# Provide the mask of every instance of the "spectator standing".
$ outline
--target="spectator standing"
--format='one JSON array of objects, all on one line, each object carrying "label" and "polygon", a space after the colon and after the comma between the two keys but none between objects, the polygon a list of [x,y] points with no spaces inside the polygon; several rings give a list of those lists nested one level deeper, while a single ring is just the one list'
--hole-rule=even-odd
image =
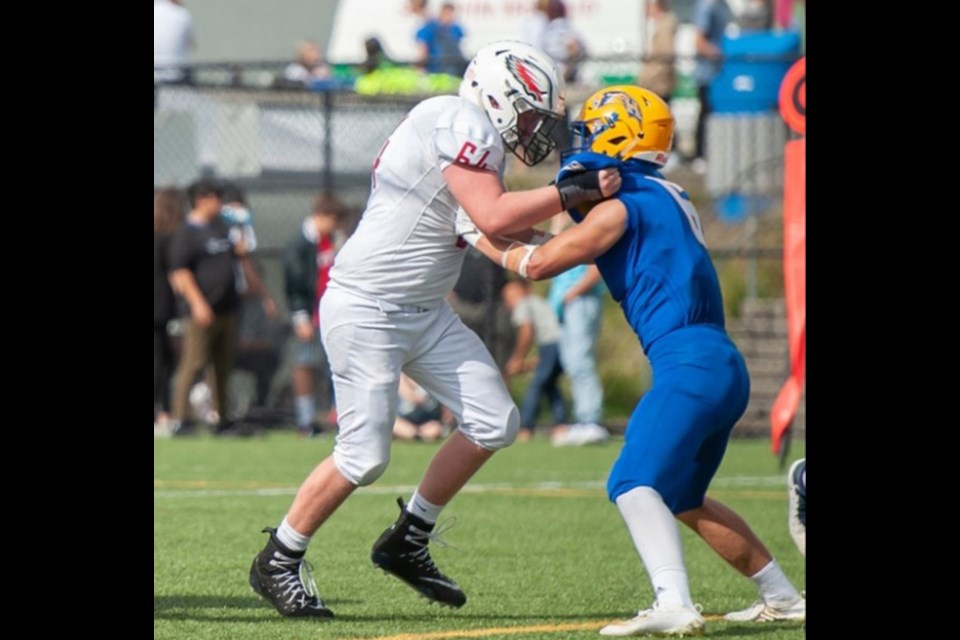
[{"label": "spectator standing", "polygon": [[734,24],[734,14],[725,0],[698,0],[694,10],[694,24],[696,31],[696,52],[697,56],[694,74],[700,105],[696,128],[696,147],[693,168],[697,173],[705,173],[706,161],[705,129],[707,119],[712,110],[709,98],[709,85],[719,72],[722,57],[721,44],[722,39],[729,26]]},{"label": "spectator standing", "polygon": [[[275,303],[264,303],[263,294],[249,289],[242,294],[237,323],[237,343],[231,376],[230,395],[230,415],[246,418],[254,407],[263,410],[270,404],[271,389],[277,378],[284,343],[289,334],[289,326],[277,313]],[[262,283],[261,265],[252,257],[247,261]],[[242,371],[253,377],[253,384],[244,384],[244,380],[237,375]]]},{"label": "spectator standing", "polygon": [[234,266],[238,292],[243,295],[248,293],[258,297],[268,318],[274,319],[277,315],[277,306],[252,262],[254,253],[257,247],[257,241],[253,221],[253,212],[242,189],[234,183],[223,184],[221,216],[228,225],[231,242],[236,246],[242,246],[243,250]]},{"label": "spectator standing", "polygon": [[569,84],[577,81],[579,64],[584,58],[586,53],[582,37],[572,26],[567,16],[567,9],[565,3],[561,0],[549,0],[546,7],[546,14],[547,22],[542,33],[540,47],[553,58],[557,61],[561,69],[565,82]]},{"label": "spectator standing", "polygon": [[529,441],[533,435],[540,408],[540,401],[544,396],[548,401],[554,428],[566,422],[566,409],[558,385],[559,376],[563,373],[559,352],[560,329],[556,315],[545,299],[531,291],[529,283],[525,280],[513,280],[505,284],[502,294],[505,306],[511,313],[511,319],[517,332],[514,350],[506,365],[505,373],[509,378],[530,369],[526,363],[526,358],[535,341],[538,349],[538,356],[532,377],[526,389],[520,409],[520,432],[517,439],[522,442]]},{"label": "spectator standing", "polygon": [[184,299],[190,313],[185,322],[181,356],[175,376],[173,402],[174,431],[189,433],[194,426],[187,416],[189,393],[193,383],[209,361],[213,365],[216,406],[220,421],[216,428],[218,434],[227,434],[231,425],[225,420],[227,409],[227,384],[236,345],[237,314],[240,302],[236,284],[236,261],[247,254],[242,243],[235,246],[230,237],[230,226],[221,216],[222,188],[210,180],[202,179],[191,184],[187,191],[192,208],[184,224],[173,237],[170,253],[171,282],[175,291]]},{"label": "spectator standing", "polygon": [[[467,62],[462,53],[460,45],[465,33],[455,16],[456,8],[452,2],[444,2],[436,18],[427,18],[425,24],[418,29],[415,36],[418,49],[418,65],[429,73],[443,73],[460,77],[465,70]],[[420,14],[425,16],[426,2],[414,2],[422,7]]]},{"label": "spectator standing", "polygon": [[[567,17],[566,5],[560,0],[547,0],[543,11],[547,21],[542,31],[539,46],[558,62],[566,85],[576,82],[579,71],[579,64],[585,58],[586,53],[582,38],[572,27]],[[565,115],[564,126],[555,128],[552,133],[552,137],[556,143],[558,149],[566,149],[569,145],[569,119]]]},{"label": "spectator standing", "polygon": [[324,412],[335,410],[334,394],[327,356],[319,338],[319,303],[326,289],[335,254],[344,241],[339,228],[345,216],[345,209],[341,202],[327,192],[315,197],[311,214],[304,219],[299,230],[285,247],[283,258],[285,287],[297,348],[292,372],[296,427],[302,436],[318,435],[322,430],[316,419],[317,411],[315,381],[319,382],[325,403]]},{"label": "spectator standing", "polygon": [[176,317],[176,299],[169,280],[169,249],[172,237],[182,224],[185,216],[184,193],[175,187],[166,187],[155,192],[154,199],[154,419],[154,435],[164,437],[172,435],[170,394],[172,373],[174,368],[174,351],[167,325]]},{"label": "spectator standing", "polygon": [[559,342],[559,352],[561,365],[569,380],[574,409],[575,423],[564,429],[558,429],[552,434],[551,441],[554,446],[576,446],[607,441],[609,432],[601,425],[603,390],[597,369],[595,349],[601,326],[602,306],[602,295],[606,289],[599,271],[595,265],[578,265],[553,277],[547,298],[560,322],[561,334]]},{"label": "spectator standing", "polygon": [[647,0],[647,16],[652,24],[651,33],[647,50],[647,58],[640,71],[638,84],[654,92],[665,101],[669,101],[675,89],[676,83],[675,56],[675,39],[679,24],[677,17],[670,9],[669,0]]},{"label": "spectator standing", "polygon": [[256,379],[256,387],[249,397],[231,398],[231,405],[236,411],[238,417],[246,414],[252,404],[265,405],[269,394],[270,385],[279,363],[279,349],[281,326],[277,304],[263,280],[253,255],[257,247],[257,238],[253,222],[253,210],[247,200],[246,192],[236,183],[228,182],[223,185],[223,205],[220,209],[220,218],[229,226],[229,237],[234,246],[241,248],[234,264],[234,275],[240,300],[237,316],[236,342],[232,369],[243,369],[250,372]]},{"label": "spectator standing", "polygon": [[543,33],[549,21],[547,17],[547,7],[550,0],[536,0],[533,4],[532,10],[530,14],[524,17],[521,23],[521,40],[535,46],[541,46],[543,41]]},{"label": "spectator standing", "polygon": [[[240,299],[237,308],[235,327],[236,342],[234,346],[231,370],[236,366],[249,370],[257,376],[257,399],[263,399],[262,391],[270,382],[264,378],[272,370],[270,360],[276,359],[276,354],[270,353],[272,345],[267,344],[272,325],[278,315],[276,303],[266,287],[254,262],[253,253],[258,245],[253,223],[253,213],[247,201],[245,193],[237,184],[228,182],[221,185],[221,200],[220,219],[227,224],[229,239],[235,247],[242,247],[233,264],[236,290]],[[205,380],[198,381],[190,390],[190,402],[195,414],[203,421],[214,425],[227,417],[228,407],[214,408],[214,393],[210,391],[217,388],[218,382],[216,376],[207,375]],[[235,409],[249,408],[250,401],[231,405]],[[228,385],[230,380],[224,380],[224,385]]]},{"label": "spectator standing", "polygon": [[181,0],[154,0],[154,83],[177,83],[188,82],[192,79],[186,66],[189,52],[195,45],[195,37],[192,17],[189,11],[182,6]]}]

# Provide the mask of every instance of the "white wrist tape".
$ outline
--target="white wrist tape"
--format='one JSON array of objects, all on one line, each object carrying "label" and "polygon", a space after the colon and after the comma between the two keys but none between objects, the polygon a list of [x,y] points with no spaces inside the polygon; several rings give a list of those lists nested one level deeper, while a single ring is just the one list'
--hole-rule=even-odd
[{"label": "white wrist tape", "polygon": [[538,248],[537,245],[528,245],[525,244],[526,252],[519,264],[518,273],[524,278],[528,278],[527,271],[527,267],[530,260],[534,251]]},{"label": "white wrist tape", "polygon": [[527,266],[531,258],[532,254],[538,247],[538,245],[528,244],[518,241],[514,241],[502,252],[501,259],[501,266],[506,269],[507,265],[509,252],[516,247],[524,247],[525,253],[518,266],[517,273],[527,279]]},{"label": "white wrist tape", "polygon": [[514,241],[501,253],[501,266],[505,269],[507,268],[508,254],[514,247],[523,245],[524,244],[518,241]]}]

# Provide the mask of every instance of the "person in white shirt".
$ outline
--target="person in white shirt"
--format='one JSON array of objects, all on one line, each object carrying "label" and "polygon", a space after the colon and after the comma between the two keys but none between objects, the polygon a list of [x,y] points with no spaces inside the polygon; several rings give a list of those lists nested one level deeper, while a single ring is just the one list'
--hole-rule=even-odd
[{"label": "person in white shirt", "polygon": [[190,12],[182,6],[181,0],[154,0],[154,83],[169,82],[180,82],[187,78],[189,74],[182,68],[186,65],[189,50],[195,45],[193,21]]},{"label": "person in white shirt", "polygon": [[531,8],[531,12],[522,19],[520,24],[521,30],[521,40],[535,46],[541,46],[543,33],[549,21],[546,14],[547,6],[550,0],[535,0]]},{"label": "person in white shirt", "polygon": [[322,340],[330,361],[338,407],[339,430],[332,453],[306,478],[278,529],[265,528],[270,537],[249,571],[251,587],[285,616],[333,617],[315,590],[305,588],[301,572],[309,539],[357,487],[374,483],[388,467],[401,371],[453,413],[458,427],[441,446],[406,506],[400,497],[401,515],[374,544],[370,558],[376,566],[398,577],[428,599],[451,607],[462,607],[467,598],[456,582],[438,571],[427,549],[439,512],[495,452],[516,440],[520,416],[495,362],[478,336],[463,324],[444,298],[457,282],[467,243],[475,243],[483,233],[516,238],[521,243],[536,241],[528,228],[579,202],[610,196],[621,187],[618,171],[592,171],[537,189],[507,193],[503,181],[506,147],[531,166],[543,161],[554,149],[549,133],[564,117],[564,85],[555,62],[540,50],[520,42],[500,41],[482,47],[467,67],[458,96],[437,96],[422,101],[403,118],[374,158],[369,200],[356,230],[338,254],[320,309]]}]

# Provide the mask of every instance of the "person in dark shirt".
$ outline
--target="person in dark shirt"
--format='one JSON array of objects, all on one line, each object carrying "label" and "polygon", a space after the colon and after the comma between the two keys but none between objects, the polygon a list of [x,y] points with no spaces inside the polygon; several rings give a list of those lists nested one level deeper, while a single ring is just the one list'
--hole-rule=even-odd
[{"label": "person in dark shirt", "polygon": [[154,199],[154,418],[154,436],[170,436],[172,425],[170,419],[171,401],[170,395],[171,379],[174,362],[174,352],[168,332],[168,323],[176,317],[176,304],[175,295],[168,279],[169,266],[168,253],[171,240],[176,230],[182,225],[185,214],[185,196],[182,191],[174,187],[166,187],[155,192]]},{"label": "person in dark shirt", "polygon": [[236,246],[231,239],[229,225],[220,215],[221,209],[222,187],[214,182],[202,179],[190,185],[187,192],[192,208],[184,224],[173,237],[170,250],[171,284],[190,310],[185,320],[181,356],[174,380],[173,407],[174,431],[189,432],[193,426],[187,416],[188,398],[191,385],[209,361],[214,369],[216,406],[220,420],[216,432],[221,433],[230,428],[226,420],[227,400],[227,383],[236,344],[237,314],[240,302],[235,276],[236,261],[247,252],[242,236]]}]

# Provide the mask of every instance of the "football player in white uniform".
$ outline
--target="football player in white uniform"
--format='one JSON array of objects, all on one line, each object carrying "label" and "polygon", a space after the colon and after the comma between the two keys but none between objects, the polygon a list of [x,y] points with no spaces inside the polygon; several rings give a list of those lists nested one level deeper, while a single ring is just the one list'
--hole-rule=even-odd
[{"label": "football player in white uniform", "polygon": [[459,277],[466,244],[481,233],[533,241],[528,228],[578,203],[610,196],[620,188],[618,170],[593,171],[537,189],[507,193],[503,184],[506,147],[531,167],[545,159],[555,147],[549,133],[563,122],[564,88],[556,63],[542,51],[523,43],[503,41],[480,48],[466,70],[458,96],[433,96],[412,109],[382,146],[373,163],[371,193],[358,228],[339,253],[320,307],[322,341],[329,357],[337,400],[339,431],[332,454],[308,475],[278,529],[266,528],[270,539],[251,565],[250,586],[286,616],[332,617],[305,570],[303,558],[309,539],[356,488],[376,481],[388,466],[401,370],[457,416],[458,428],[439,449],[419,485],[397,519],[372,546],[372,563],[404,581],[426,598],[452,607],[462,607],[467,598],[456,582],[438,571],[427,549],[439,512],[496,451],[513,443],[519,429],[519,414],[493,359],[477,335],[465,327],[444,299]]}]

